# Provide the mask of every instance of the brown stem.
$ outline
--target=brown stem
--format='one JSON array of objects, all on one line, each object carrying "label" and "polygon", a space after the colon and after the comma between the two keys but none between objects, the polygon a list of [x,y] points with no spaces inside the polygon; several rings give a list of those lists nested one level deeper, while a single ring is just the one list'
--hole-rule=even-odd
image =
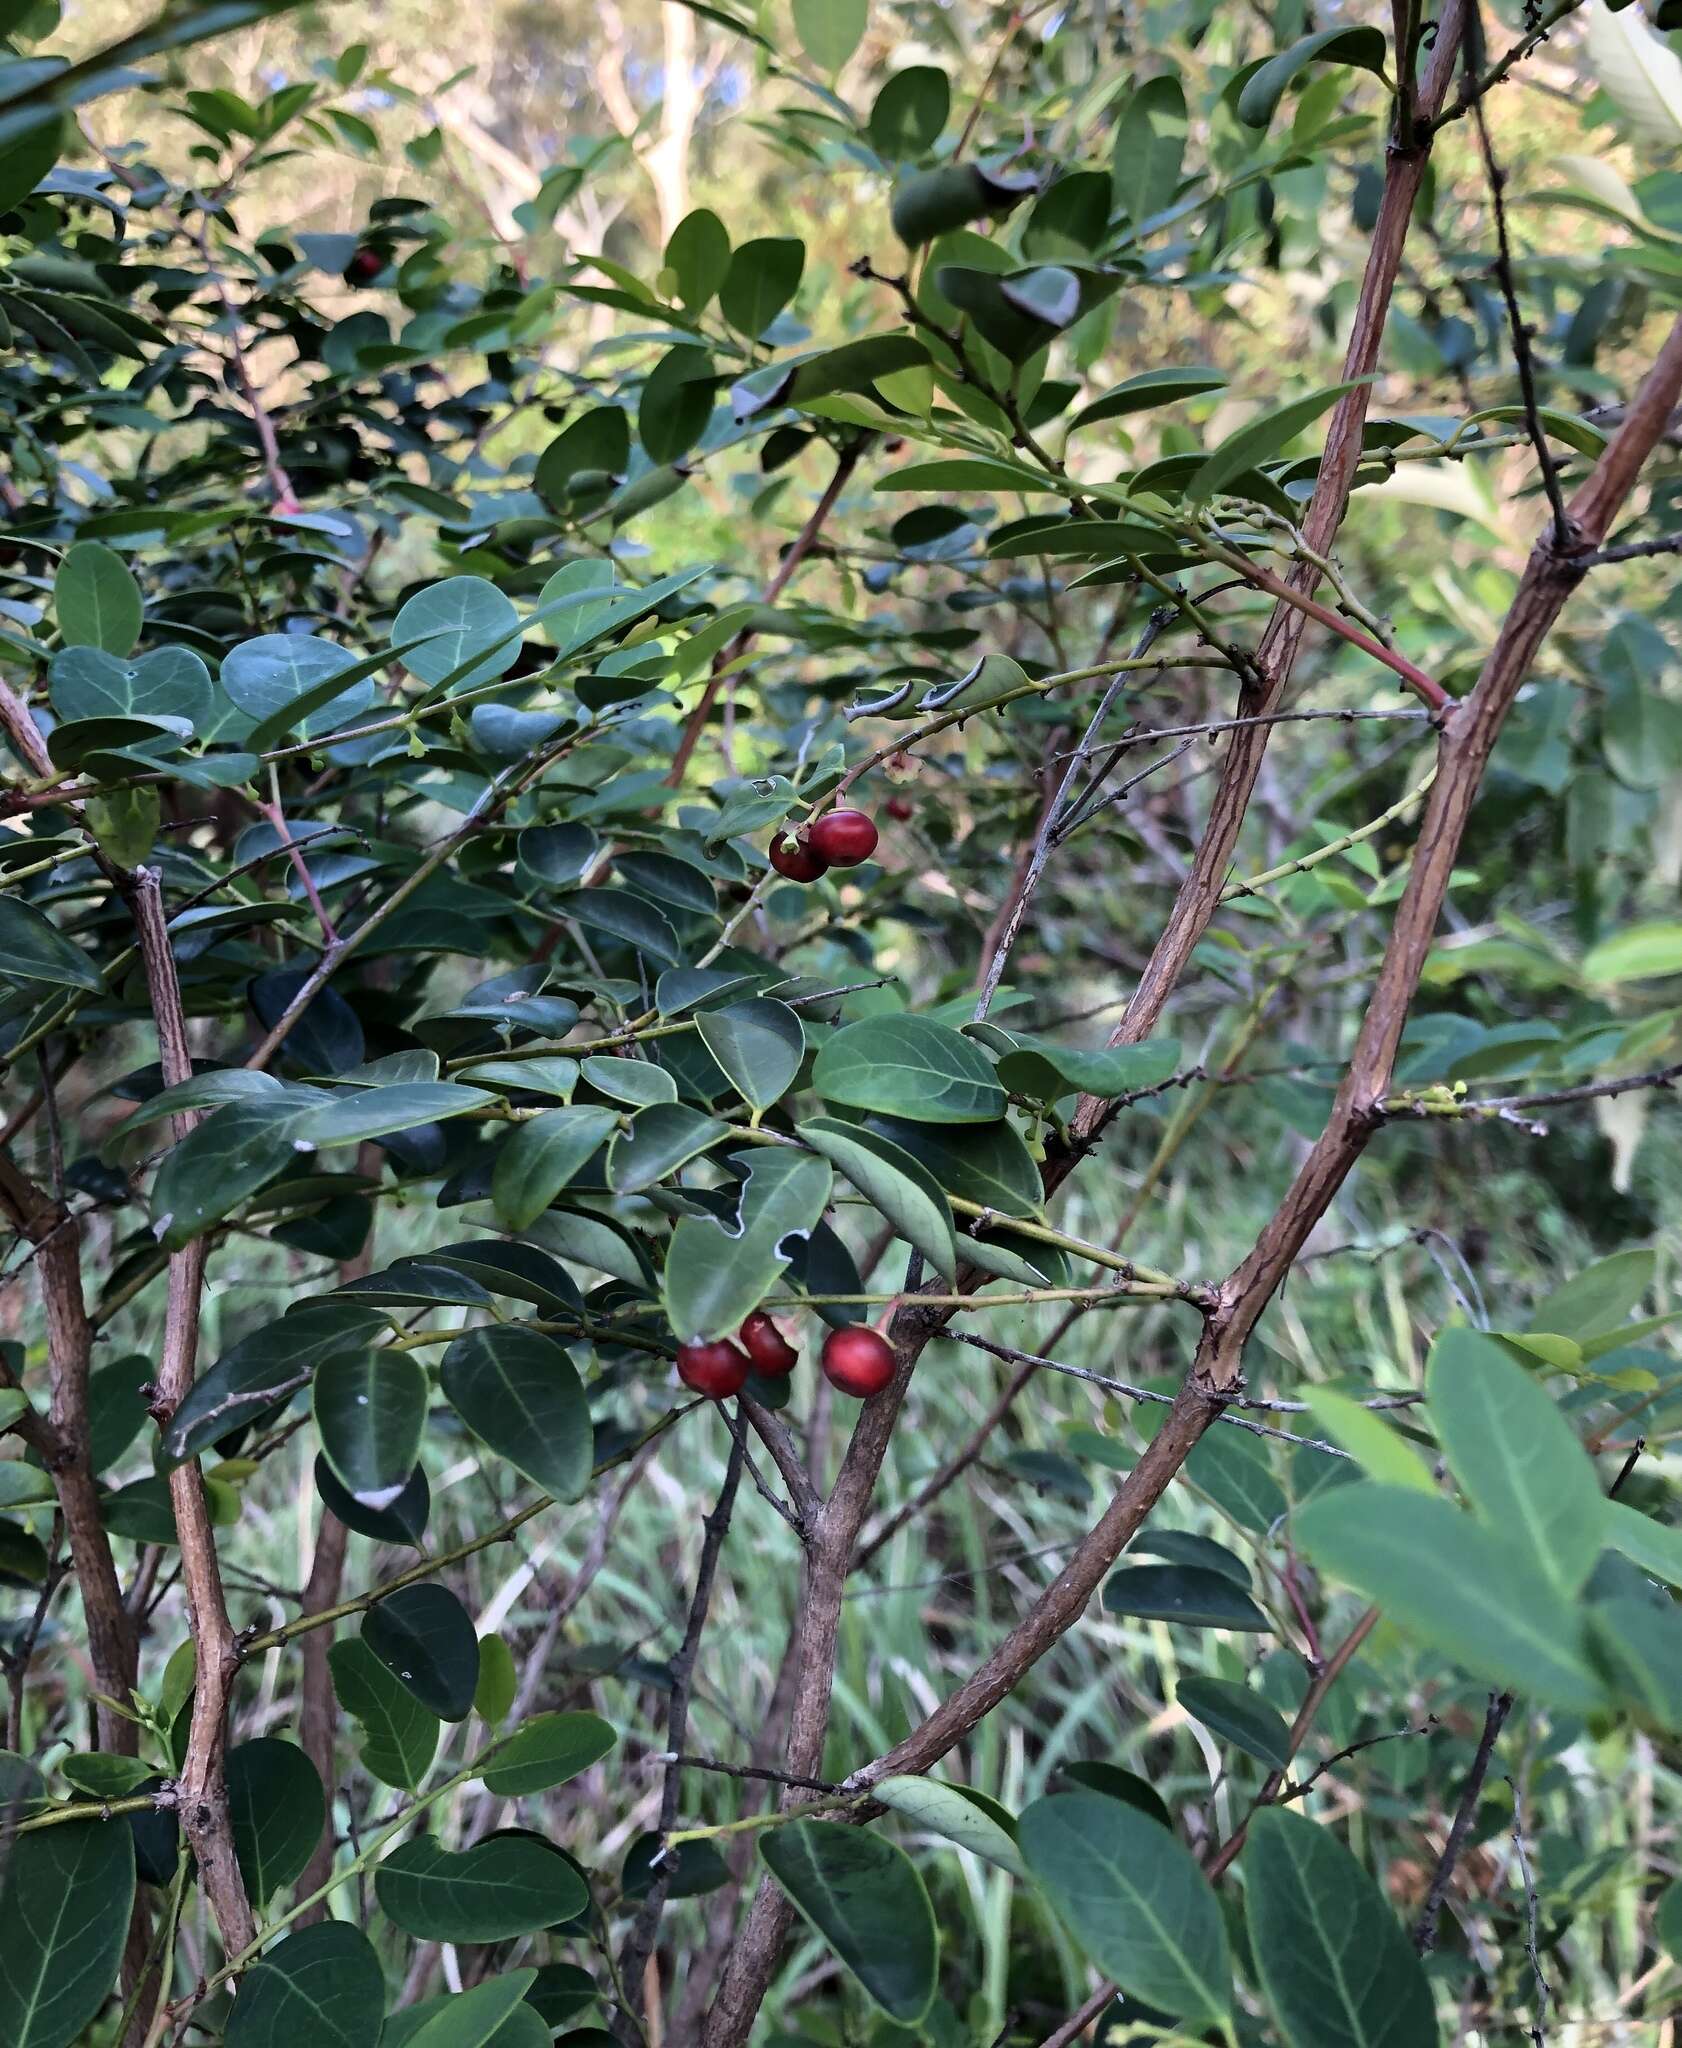
[{"label": "brown stem", "polygon": [[[227,1953],[236,1954],[255,1940],[255,1924],[234,1850],[225,1776],[227,1704],[240,1659],[227,1609],[214,1536],[197,1459],[173,1467],[168,1482],[179,1547],[189,1626],[196,1652],[194,1695],[186,1752],[179,1778],[179,1812],[183,1830],[200,1866],[201,1879]],[[131,877],[128,892],[158,1034],[162,1077],[167,1087],[189,1079],[192,1069],[184,1015],[156,871],[142,868]],[[206,1245],[201,1237],[170,1256],[166,1317],[153,1409],[162,1427],[191,1390],[195,1374]],[[180,1143],[200,1119],[195,1111],[172,1119],[172,1138]]]},{"label": "brown stem", "polygon": [[[322,1835],[299,1883],[305,1897],[323,1888],[331,1875],[334,1860],[333,1797],[337,1779],[338,1709],[328,1658],[334,1634],[329,1626],[305,1634],[301,1651],[299,1740],[321,1779],[326,1794],[327,1812]],[[310,1574],[304,1590],[301,1613],[315,1614],[331,1608],[339,1601],[349,1533],[345,1525],[323,1505]],[[361,1247],[338,1267],[340,1285],[365,1276],[372,1268],[374,1232],[372,1223]],[[367,1141],[358,1149],[357,1172],[364,1177],[378,1177],[382,1156],[379,1146]],[[328,1902],[324,1899],[299,1916],[304,1926],[328,1916]]]},{"label": "brown stem", "polygon": [[[1234,730],[1202,839],[1165,927],[1110,1043],[1136,1043],[1150,1035],[1219,905],[1231,857],[1259,776],[1272,725],[1258,722]],[[1466,0],[1446,0],[1417,104],[1424,138],[1411,153],[1393,148],[1343,365],[1344,380],[1366,379],[1374,372],[1413,209],[1425,174],[1429,145],[1428,122],[1442,104],[1454,71],[1463,29]],[[1363,380],[1342,396],[1333,412],[1315,487],[1302,527],[1308,553],[1326,557],[1342,522],[1361,453],[1371,386]],[[1246,685],[1239,710],[1247,718],[1265,718],[1280,706],[1305,634],[1308,615],[1298,604],[1280,601],[1268,622],[1255,656],[1259,680]],[[1079,1107],[1074,1125],[1077,1140],[1089,1141],[1111,1113],[1101,1101],[1087,1097]],[[1322,573],[1312,560],[1295,566],[1287,580],[1298,597],[1308,597]]]},{"label": "brown stem", "polygon": [[1433,1950],[1442,1905],[1470,1828],[1493,1755],[1495,1744],[1515,1700],[1511,1692],[1490,1695],[1478,1748],[1462,1790],[1444,1847],[1435,1867],[1425,1902],[1413,1932],[1413,1946],[1423,1956]]},{"label": "brown stem", "polygon": [[[765,588],[761,601],[765,606],[774,603],[808,555],[872,437],[867,432],[840,451],[831,479]],[[751,628],[743,628],[714,659],[706,686],[685,722],[666,781],[673,788],[681,787],[690,761],[727,672],[738,662],[756,635]]]}]

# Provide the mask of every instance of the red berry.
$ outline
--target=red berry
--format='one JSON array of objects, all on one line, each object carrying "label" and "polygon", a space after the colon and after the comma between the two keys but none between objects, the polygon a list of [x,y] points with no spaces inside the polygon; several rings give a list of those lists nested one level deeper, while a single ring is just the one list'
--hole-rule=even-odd
[{"label": "red berry", "polygon": [[786,1339],[777,1324],[764,1311],[755,1311],[746,1318],[738,1333],[740,1343],[747,1353],[756,1372],[768,1376],[779,1376],[790,1372],[798,1361],[799,1353]]},{"label": "red berry", "polygon": [[378,250],[364,245],[355,251],[347,264],[345,274],[347,281],[357,284],[368,284],[379,275],[384,267],[385,260]]},{"label": "red berry", "polygon": [[738,1393],[748,1377],[751,1369],[748,1357],[731,1342],[722,1339],[709,1342],[688,1342],[678,1345],[677,1368],[680,1379],[686,1386],[708,1398],[722,1400]]},{"label": "red berry", "polygon": [[853,1325],[831,1331],[822,1347],[821,1366],[826,1378],[840,1391],[865,1400],[879,1393],[891,1382],[897,1365],[894,1350],[884,1337],[869,1327]]},{"label": "red berry", "polygon": [[845,867],[855,866],[868,859],[876,849],[879,834],[873,820],[865,813],[855,809],[841,808],[827,812],[809,829],[808,840],[811,848],[830,865]]},{"label": "red berry", "polygon": [[887,816],[897,822],[908,822],[914,815],[914,807],[908,798],[896,794],[888,799],[884,807]]},{"label": "red berry", "polygon": [[829,861],[821,856],[803,839],[792,839],[786,835],[780,835],[771,842],[768,856],[772,867],[786,878],[804,884],[814,882],[827,872]]}]

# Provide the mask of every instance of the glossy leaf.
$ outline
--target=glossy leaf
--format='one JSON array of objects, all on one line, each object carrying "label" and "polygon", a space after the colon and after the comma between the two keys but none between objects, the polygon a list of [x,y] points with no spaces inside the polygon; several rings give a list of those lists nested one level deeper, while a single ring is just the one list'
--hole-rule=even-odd
[{"label": "glossy leaf", "polygon": [[593,1459],[591,1419],[578,1376],[567,1351],[552,1338],[514,1323],[472,1329],[456,1339],[446,1351],[439,1381],[448,1402],[487,1445],[559,1501],[578,1499],[588,1484]]},{"label": "glossy leaf", "polygon": [[1269,2005],[1289,2048],[1436,2048],[1439,2038],[1431,1985],[1407,1935],[1371,1874],[1327,1827],[1275,1806],[1254,1816],[1243,1853],[1245,1910],[1250,1940]]},{"label": "glossy leaf", "polygon": [[400,1588],[379,1601],[364,1616],[360,1640],[382,1664],[424,1706],[444,1721],[463,1721],[471,1710],[478,1673],[478,1650],[472,1624],[460,1601],[444,1587],[422,1583]]},{"label": "glossy leaf", "polygon": [[500,1220],[511,1230],[523,1230],[542,1214],[598,1151],[617,1127],[620,1119],[613,1109],[581,1105],[545,1111],[515,1127],[499,1148],[491,1182],[492,1199]]},{"label": "glossy leaf", "polygon": [[553,1712],[535,1716],[521,1724],[482,1773],[487,1789],[502,1797],[519,1797],[554,1789],[609,1753],[618,1741],[617,1731],[596,1715],[579,1712]]},{"label": "glossy leaf", "polygon": [[228,1805],[236,1855],[248,1895],[259,1908],[302,1873],[326,1824],[326,1806],[321,1780],[308,1756],[296,1744],[272,1737],[263,1737],[234,1745],[227,1755]]},{"label": "glossy leaf", "polygon": [[769,1295],[795,1250],[821,1219],[831,1193],[832,1175],[828,1161],[799,1153],[775,1151],[756,1154],[748,1161],[734,1229],[711,1217],[683,1216],[674,1227],[662,1275],[662,1296],[673,1331],[680,1341],[729,1335]]},{"label": "glossy leaf", "polygon": [[330,1646],[328,1657],[334,1690],[341,1706],[359,1725],[363,1737],[360,1759],[364,1768],[383,1783],[407,1791],[419,1790],[435,1753],[441,1729],[440,1719],[391,1673],[360,1638],[345,1638]]},{"label": "glossy leaf", "polygon": [[324,1361],[315,1374],[312,1408],[324,1455],[333,1472],[356,1501],[376,1510],[388,1507],[402,1492],[417,1461],[425,1424],[429,1393],[426,1371],[415,1356],[388,1348],[344,1353]]},{"label": "glossy leaf", "polygon": [[27,983],[40,983],[98,993],[104,989],[103,977],[94,962],[84,950],[62,934],[54,924],[39,911],[9,895],[0,898],[0,978]]},{"label": "glossy leaf", "polygon": [[330,1920],[294,1930],[252,1963],[241,1978],[236,2002],[225,2031],[226,2048],[287,2048],[306,2040],[323,2048],[377,2048],[384,2014],[385,1982],[378,1955],[362,1929],[342,1921]]},{"label": "glossy leaf", "polygon": [[942,1277],[950,1281],[956,1278],[957,1246],[951,1212],[945,1196],[934,1176],[909,1152],[878,1133],[831,1118],[815,1118],[798,1126],[798,1135],[849,1180]]},{"label": "glossy leaf", "polygon": [[135,1891],[134,1837],[120,1821],[70,1822],[18,1836],[9,1844],[0,1899],[0,2037],[12,2048],[68,2048],[96,2016],[116,1981]]},{"label": "glossy leaf", "polygon": [[375,1869],[375,1890],[382,1908],[402,1931],[428,1941],[485,1942],[509,1939],[570,1919],[589,1902],[586,1885],[565,1859],[533,1836],[517,1834],[491,1836],[465,1852],[451,1853],[425,1834],[400,1844]]},{"label": "glossy leaf", "polygon": [[771,1831],[760,1840],[760,1853],[781,1888],[881,2010],[901,2026],[915,2026],[931,2005],[937,1985],[939,1941],[933,1910],[916,1868],[903,1852],[877,1834],[827,1821],[805,1819]]},{"label": "glossy leaf", "polygon": [[1021,1815],[1018,1844],[1028,1868],[1067,1928],[1095,1965],[1141,2001],[1195,2026],[1223,2024],[1231,2010],[1230,1966],[1226,1934],[1213,1890],[1192,1856],[1171,1833],[1123,1802],[1085,1791],[1038,1800]]},{"label": "glossy leaf", "polygon": [[965,1789],[924,1777],[902,1776],[879,1780],[872,1788],[875,1798],[914,1826],[936,1834],[1017,1877],[1027,1875],[1012,1832]]},{"label": "glossy leaf", "polygon": [[91,647],[119,657],[129,654],[141,634],[144,607],[139,586],[121,557],[100,542],[83,540],[69,547],[61,561],[54,579],[54,604],[61,639],[67,647]]},{"label": "glossy leaf", "polygon": [[755,1111],[769,1109],[788,1091],[804,1058],[805,1040],[798,1014],[780,1002],[757,998],[698,1013],[695,1024],[700,1037],[737,1094]]},{"label": "glossy leaf", "polygon": [[1272,1768],[1287,1769],[1291,1755],[1287,1725],[1278,1711],[1249,1686],[1207,1676],[1192,1676],[1181,1679],[1177,1691],[1180,1705],[1219,1738]]},{"label": "glossy leaf", "polygon": [[918,1016],[870,1017],[844,1027],[824,1043],[813,1065],[812,1087],[827,1100],[931,1123],[977,1123],[1003,1116],[1007,1100],[990,1063],[977,1046],[949,1027]]},{"label": "glossy leaf", "polygon": [[1105,1584],[1102,1603],[1107,1612],[1198,1627],[1265,1632],[1272,1626],[1247,1593],[1225,1574],[1194,1565],[1132,1565],[1115,1572]]}]

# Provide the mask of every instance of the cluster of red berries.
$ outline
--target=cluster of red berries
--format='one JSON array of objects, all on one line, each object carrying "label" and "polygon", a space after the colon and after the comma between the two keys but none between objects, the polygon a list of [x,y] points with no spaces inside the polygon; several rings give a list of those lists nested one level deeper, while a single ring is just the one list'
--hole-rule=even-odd
[{"label": "cluster of red berries", "polygon": [[770,844],[768,857],[773,868],[788,879],[802,883],[813,883],[832,867],[853,867],[868,859],[876,849],[879,835],[874,821],[863,811],[846,807],[829,810],[792,837],[780,833]]},{"label": "cluster of red berries", "polygon": [[[677,1351],[677,1372],[684,1385],[707,1398],[722,1400],[739,1393],[752,1372],[764,1376],[786,1376],[798,1361],[799,1354],[769,1315],[757,1310],[742,1323],[736,1343],[728,1339],[680,1344]],[[829,1331],[819,1359],[824,1375],[838,1390],[863,1400],[881,1392],[893,1378],[896,1362],[893,1348],[880,1333],[861,1325],[851,1325]]]}]

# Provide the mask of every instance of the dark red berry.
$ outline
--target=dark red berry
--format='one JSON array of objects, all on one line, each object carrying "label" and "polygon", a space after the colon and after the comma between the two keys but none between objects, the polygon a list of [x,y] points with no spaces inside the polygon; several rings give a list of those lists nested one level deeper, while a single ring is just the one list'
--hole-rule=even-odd
[{"label": "dark red berry", "polygon": [[366,246],[357,249],[352,255],[343,274],[348,282],[359,285],[371,283],[385,267],[385,259],[377,249]]},{"label": "dark red berry", "polygon": [[768,856],[772,867],[786,878],[804,884],[814,882],[827,872],[830,863],[802,839],[792,839],[786,835],[780,835],[771,842]]},{"label": "dark red berry", "polygon": [[807,836],[812,850],[831,866],[850,867],[867,860],[876,849],[879,834],[873,820],[865,813],[855,809],[842,808],[828,811],[812,825]]},{"label": "dark red berry", "polygon": [[884,807],[887,816],[897,822],[908,822],[914,815],[914,807],[908,798],[896,794],[888,799]]},{"label": "dark red berry", "polygon": [[738,1335],[740,1343],[747,1353],[756,1372],[762,1375],[779,1376],[790,1372],[798,1361],[799,1353],[787,1340],[773,1319],[762,1311],[754,1311],[741,1325]]},{"label": "dark red berry", "polygon": [[677,1366],[679,1378],[686,1386],[708,1398],[722,1400],[738,1393],[748,1378],[751,1369],[748,1357],[731,1342],[722,1339],[709,1342],[688,1342],[678,1345]]},{"label": "dark red berry", "polygon": [[824,1343],[821,1359],[823,1374],[838,1390],[865,1400],[881,1392],[891,1382],[897,1365],[894,1350],[885,1338],[873,1329],[855,1325],[831,1331]]}]

